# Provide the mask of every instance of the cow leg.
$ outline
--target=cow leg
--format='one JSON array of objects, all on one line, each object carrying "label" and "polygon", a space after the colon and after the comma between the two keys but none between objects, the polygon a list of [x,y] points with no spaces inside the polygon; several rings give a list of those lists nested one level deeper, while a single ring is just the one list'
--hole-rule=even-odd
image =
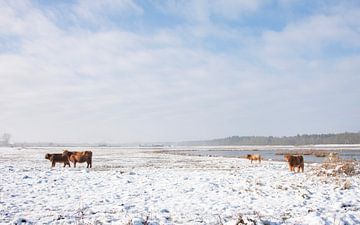
[{"label": "cow leg", "polygon": [[52,167],[55,167],[56,163],[55,161],[52,161]]},{"label": "cow leg", "polygon": [[72,162],[74,163],[74,168],[76,168],[76,161]]},{"label": "cow leg", "polygon": [[87,162],[87,168],[92,168],[92,161],[90,160],[88,161]]}]

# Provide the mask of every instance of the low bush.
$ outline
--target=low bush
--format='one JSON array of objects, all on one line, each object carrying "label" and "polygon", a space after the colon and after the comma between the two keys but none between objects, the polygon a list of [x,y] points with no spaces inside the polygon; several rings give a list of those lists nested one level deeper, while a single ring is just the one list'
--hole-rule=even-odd
[{"label": "low bush", "polygon": [[338,158],[336,160],[328,161],[330,160],[325,160],[323,164],[321,166],[318,172],[318,175],[333,176],[337,176],[341,175],[352,176],[360,173],[360,166],[358,161],[352,160],[345,160]]}]

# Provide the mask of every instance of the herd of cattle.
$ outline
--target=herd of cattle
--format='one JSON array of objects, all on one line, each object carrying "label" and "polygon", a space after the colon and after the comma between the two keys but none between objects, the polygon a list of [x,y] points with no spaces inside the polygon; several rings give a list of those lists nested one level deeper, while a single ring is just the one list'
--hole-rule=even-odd
[{"label": "herd of cattle", "polygon": [[[288,162],[289,168],[290,171],[295,172],[295,168],[297,168],[297,172],[304,172],[304,159],[302,155],[292,155],[286,154],[288,155],[284,155],[284,159]],[[259,161],[259,163],[260,163],[262,159],[261,155],[257,154],[249,154],[245,157],[251,161],[251,163],[254,161]]]},{"label": "herd of cattle", "polygon": [[[80,152],[64,150],[63,153],[59,153],[51,154],[47,153],[44,158],[47,159],[51,161],[52,168],[53,167],[55,167],[56,163],[64,163],[65,168],[67,164],[70,168],[70,162],[72,162],[74,166],[75,167],[76,167],[76,163],[82,163],[86,162],[87,164],[87,168],[92,168],[92,152],[90,151],[82,151]],[[290,171],[295,172],[295,168],[298,168],[297,172],[304,172],[304,160],[303,156],[299,155],[285,155],[284,158],[288,163]],[[257,154],[249,154],[245,157],[248,159],[252,162],[255,161],[259,161],[260,164],[262,159],[261,155]]]},{"label": "herd of cattle", "polygon": [[76,167],[76,163],[82,163],[86,162],[87,164],[87,168],[92,168],[92,152],[90,151],[74,152],[66,150],[64,150],[63,153],[49,154],[48,152],[45,156],[45,159],[47,159],[51,161],[52,165],[52,167],[55,167],[56,163],[64,163],[65,168],[67,164],[70,168],[70,162],[72,162],[74,166],[75,167]]}]

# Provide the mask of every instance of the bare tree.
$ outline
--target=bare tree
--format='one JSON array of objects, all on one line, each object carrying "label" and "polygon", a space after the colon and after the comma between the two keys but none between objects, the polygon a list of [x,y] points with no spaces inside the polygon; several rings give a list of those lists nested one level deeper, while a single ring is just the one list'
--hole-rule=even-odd
[{"label": "bare tree", "polygon": [[7,133],[4,133],[2,137],[3,143],[5,146],[9,146],[10,144],[11,134]]}]

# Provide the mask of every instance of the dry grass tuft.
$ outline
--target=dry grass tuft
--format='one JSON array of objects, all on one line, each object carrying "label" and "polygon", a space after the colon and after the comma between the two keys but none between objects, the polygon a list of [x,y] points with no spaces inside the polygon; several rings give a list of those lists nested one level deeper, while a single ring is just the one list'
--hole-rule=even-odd
[{"label": "dry grass tuft", "polygon": [[342,185],[341,189],[343,190],[347,190],[351,188],[352,186],[351,182],[349,181],[351,180],[346,180]]},{"label": "dry grass tuft", "polygon": [[358,161],[352,160],[345,160],[338,158],[334,159],[336,160],[327,160],[322,164],[317,173],[317,175],[322,176],[342,176],[340,175],[351,176],[356,175],[360,173],[360,165]]},{"label": "dry grass tuft", "polygon": [[238,218],[235,224],[236,225],[254,225],[258,224],[255,222],[257,221],[253,219],[245,216],[241,214],[239,214]]}]

